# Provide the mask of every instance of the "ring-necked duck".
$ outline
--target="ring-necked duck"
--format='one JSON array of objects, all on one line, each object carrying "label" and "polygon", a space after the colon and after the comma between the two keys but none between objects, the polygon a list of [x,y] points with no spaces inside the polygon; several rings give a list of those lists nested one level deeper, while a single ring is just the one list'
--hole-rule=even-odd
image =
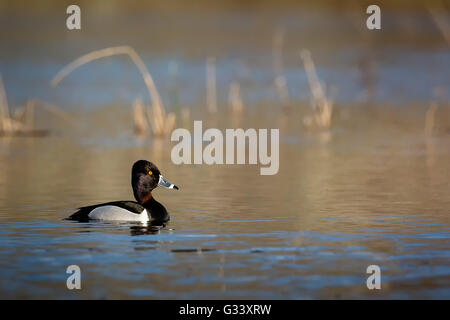
[{"label": "ring-necked duck", "polygon": [[179,188],[165,179],[160,173],[159,169],[151,162],[144,160],[140,160],[135,162],[132,168],[132,185],[134,196],[137,202],[131,201],[117,201],[83,207],[69,217],[69,219],[81,221],[94,220],[138,221],[145,222],[149,221],[160,222],[165,222],[170,219],[169,215],[165,207],[154,199],[151,192],[158,186],[162,186],[170,189],[174,189],[178,190]]}]

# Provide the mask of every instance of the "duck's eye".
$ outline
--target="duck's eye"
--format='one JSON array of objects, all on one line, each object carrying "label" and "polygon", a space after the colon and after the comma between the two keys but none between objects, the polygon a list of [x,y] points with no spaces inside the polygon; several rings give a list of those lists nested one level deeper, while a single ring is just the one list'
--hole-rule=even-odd
[{"label": "duck's eye", "polygon": [[151,175],[154,173],[150,170],[149,172],[148,170],[148,174]]}]

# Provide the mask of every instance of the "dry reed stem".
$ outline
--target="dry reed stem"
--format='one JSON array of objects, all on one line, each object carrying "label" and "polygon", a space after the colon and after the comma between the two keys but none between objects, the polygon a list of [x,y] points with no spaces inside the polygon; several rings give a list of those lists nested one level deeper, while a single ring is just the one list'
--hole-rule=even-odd
[{"label": "dry reed stem", "polygon": [[57,107],[40,101],[36,99],[28,100],[26,106],[15,111],[12,117],[11,116],[8,105],[6,92],[1,75],[0,76],[0,130],[5,134],[27,133],[32,134],[34,133],[34,116],[36,105],[51,113],[53,113],[72,122],[73,119],[63,111]]},{"label": "dry reed stem", "polygon": [[214,114],[217,113],[217,105],[216,82],[216,63],[215,58],[211,57],[209,57],[206,62],[206,66],[207,98],[207,107],[210,114]]},{"label": "dry reed stem", "polygon": [[152,131],[153,135],[160,137],[162,136],[166,136],[170,135],[172,131],[176,124],[176,118],[175,113],[171,112],[166,116],[165,120],[165,124],[166,125],[162,126],[159,125],[154,113],[153,114],[153,109],[148,108],[147,111],[147,116],[149,120],[149,122],[152,128]]},{"label": "dry reed stem", "polygon": [[174,113],[169,113],[166,120],[167,124],[167,125],[164,132],[166,136],[170,135],[173,129],[176,125],[176,117]]},{"label": "dry reed stem", "polygon": [[438,107],[436,103],[434,102],[432,103],[431,103],[426,113],[425,120],[424,132],[427,137],[431,136],[433,134],[435,125],[435,115]]},{"label": "dry reed stem", "polygon": [[238,82],[232,82],[230,85],[229,97],[229,101],[232,111],[233,114],[239,114],[243,112],[244,107],[240,93],[240,86]]},{"label": "dry reed stem", "polygon": [[142,60],[133,48],[129,46],[119,46],[117,47],[111,47],[93,51],[78,58],[67,65],[51,80],[51,85],[55,86],[77,68],[92,61],[102,58],[117,55],[128,55],[137,67],[141,74],[147,87],[152,103],[153,110],[152,114],[153,116],[151,121],[153,133],[158,136],[164,135],[173,128],[167,128],[167,126],[173,122],[174,114],[166,116],[166,112],[160,96],[154,82],[152,77]]},{"label": "dry reed stem", "polygon": [[10,131],[11,129],[10,117],[8,104],[6,92],[1,74],[0,75],[0,119],[1,129],[4,131]]},{"label": "dry reed stem", "polygon": [[37,135],[35,134],[41,135],[43,130],[34,130],[34,116],[36,105],[51,113],[53,113],[72,122],[72,118],[63,111],[57,107],[40,101],[35,99],[28,100],[26,106],[16,110],[12,117],[8,105],[6,92],[1,75],[0,76],[0,130],[3,135],[14,135],[18,134]]},{"label": "dry reed stem", "polygon": [[32,118],[34,121],[34,109],[38,107],[43,109],[52,114],[59,117],[64,120],[70,124],[74,126],[79,126],[79,123],[75,121],[75,119],[70,115],[57,106],[44,102],[38,99],[32,99],[27,102],[27,104],[26,111],[32,113]]},{"label": "dry reed stem", "polygon": [[324,90],[321,83],[318,78],[315,66],[310,53],[308,50],[302,50],[300,54],[302,60],[305,67],[310,88],[312,93],[314,113],[313,117],[306,117],[304,120],[305,125],[310,126],[314,126],[323,129],[327,129],[331,126],[331,121],[333,105],[333,101],[327,98]]},{"label": "dry reed stem", "polygon": [[275,86],[281,101],[285,105],[289,103],[289,99],[290,99],[288,90],[287,85],[287,81],[284,73],[282,49],[284,41],[284,36],[285,34],[284,29],[280,28],[276,30],[273,41],[274,70],[275,74]]},{"label": "dry reed stem", "polygon": [[432,18],[432,19],[442,34],[445,40],[447,41],[448,45],[450,45],[450,23],[445,18],[443,15],[446,12],[444,4],[440,1],[438,1],[434,3],[434,6],[428,5],[427,8]]},{"label": "dry reed stem", "polygon": [[136,99],[133,104],[134,123],[134,127],[135,133],[139,135],[143,135],[147,133],[149,128],[148,127],[148,122],[146,118],[146,114],[144,106],[142,100],[138,99]]},{"label": "dry reed stem", "polygon": [[14,113],[13,118],[18,121],[23,125],[23,130],[32,130],[34,126],[34,107],[35,101],[33,100],[28,100],[25,106],[25,107],[18,108]]},{"label": "dry reed stem", "polygon": [[183,107],[181,110],[181,117],[183,125],[186,126],[190,124],[190,110],[189,108]]},{"label": "dry reed stem", "polygon": [[8,125],[3,127],[3,132],[9,134],[32,134],[37,133],[43,130],[35,130],[34,125],[35,113],[35,109],[38,107],[61,118],[65,120],[72,125],[77,126],[80,124],[75,122],[73,118],[65,112],[59,108],[55,106],[41,101],[37,99],[30,99],[25,106],[16,110],[13,117],[3,119]]}]

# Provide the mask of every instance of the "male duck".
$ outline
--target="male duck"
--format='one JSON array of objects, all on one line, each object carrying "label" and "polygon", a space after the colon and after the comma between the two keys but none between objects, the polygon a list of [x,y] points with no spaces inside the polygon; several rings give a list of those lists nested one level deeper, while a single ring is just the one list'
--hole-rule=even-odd
[{"label": "male duck", "polygon": [[177,186],[167,181],[160,173],[159,169],[151,162],[144,160],[140,160],[135,162],[132,168],[132,185],[134,196],[137,202],[131,201],[117,201],[83,207],[69,217],[69,219],[81,221],[96,220],[133,221],[148,222],[146,221],[159,222],[165,222],[170,219],[169,215],[165,207],[154,199],[151,192],[158,186],[162,186],[171,189],[179,189]]}]

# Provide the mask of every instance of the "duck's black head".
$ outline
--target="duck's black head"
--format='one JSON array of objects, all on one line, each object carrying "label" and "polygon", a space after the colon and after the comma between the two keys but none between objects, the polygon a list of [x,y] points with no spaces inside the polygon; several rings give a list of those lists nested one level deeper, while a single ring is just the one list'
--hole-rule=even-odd
[{"label": "duck's black head", "polygon": [[140,160],[135,162],[132,168],[132,186],[134,195],[137,201],[141,204],[143,204],[152,198],[151,192],[158,186],[161,186],[172,189],[180,189],[173,184],[172,184],[165,179],[160,173],[159,169],[152,163],[148,161],[144,160]]}]

